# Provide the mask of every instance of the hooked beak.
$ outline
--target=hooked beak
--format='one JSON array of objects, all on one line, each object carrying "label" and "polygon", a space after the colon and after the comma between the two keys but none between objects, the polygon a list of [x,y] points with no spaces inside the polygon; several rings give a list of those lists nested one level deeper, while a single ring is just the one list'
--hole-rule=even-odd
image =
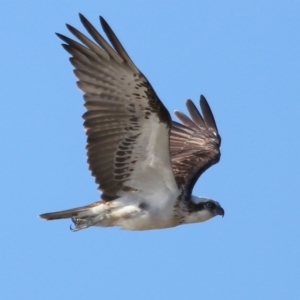
[{"label": "hooked beak", "polygon": [[225,213],[224,209],[220,206],[216,208],[215,211],[217,215],[222,215],[220,216],[224,217]]}]

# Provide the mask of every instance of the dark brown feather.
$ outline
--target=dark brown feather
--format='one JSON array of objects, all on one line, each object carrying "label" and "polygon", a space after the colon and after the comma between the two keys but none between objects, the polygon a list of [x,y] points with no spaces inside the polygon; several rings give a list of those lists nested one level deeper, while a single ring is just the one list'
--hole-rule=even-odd
[{"label": "dark brown feather", "polygon": [[179,187],[183,188],[187,196],[191,195],[194,185],[203,172],[211,166],[219,161],[220,157],[220,147],[221,141],[213,115],[209,106],[204,96],[201,95],[200,100],[200,105],[202,109],[203,117],[191,100],[187,100],[187,107],[192,120],[181,112],[175,112],[176,115],[183,124],[178,123],[173,121],[172,126],[170,140],[170,147],[173,171],[177,183]]},{"label": "dark brown feather", "polygon": [[[77,85],[84,93],[86,111],[83,116],[87,137],[87,152],[89,168],[96,180],[102,193],[102,199],[106,201],[118,198],[118,192],[128,190],[124,184],[130,176],[136,160],[132,155],[138,143],[138,138],[142,133],[142,126],[152,127],[149,120],[149,115],[155,115],[157,122],[166,124],[166,128],[171,128],[171,119],[169,113],[159,99],[147,79],[136,67],[110,27],[103,18],[100,18],[101,25],[111,44],[111,46],[84,16],[80,14],[81,22],[92,37],[94,42],[72,26],[66,25],[69,30],[81,43],[75,41],[60,34],[56,34],[67,44],[63,44],[64,49],[71,54],[70,61],[75,68],[74,73],[78,79]],[[146,145],[139,145],[139,151],[143,152]],[[168,140],[167,130],[165,139]],[[48,218],[45,214],[41,217]],[[62,217],[66,216],[62,212]]]}]

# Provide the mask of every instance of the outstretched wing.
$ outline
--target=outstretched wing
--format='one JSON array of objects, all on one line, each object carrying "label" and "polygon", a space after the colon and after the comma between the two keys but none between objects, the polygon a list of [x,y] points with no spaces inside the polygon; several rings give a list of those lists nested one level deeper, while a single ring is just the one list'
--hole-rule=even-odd
[{"label": "outstretched wing", "polygon": [[111,44],[111,46],[84,16],[80,15],[81,22],[95,41],[92,41],[72,26],[66,25],[70,31],[82,44],[60,34],[56,34],[66,43],[62,45],[71,55],[70,62],[75,68],[74,72],[78,79],[77,85],[84,93],[86,112],[83,116],[87,137],[87,153],[89,167],[102,193],[102,199],[106,201],[115,199],[126,193],[136,195],[140,192],[151,195],[158,191],[165,192],[178,190],[172,170],[169,149],[169,135],[171,120],[169,113],[161,102],[145,76],[139,71],[130,58],[112,30],[104,19],[100,17],[101,25]]},{"label": "outstretched wing", "polygon": [[191,100],[187,100],[186,105],[192,119],[191,119],[181,112],[177,111],[174,113],[182,123],[182,124],[173,121],[172,126],[170,140],[170,146],[173,171],[177,183],[179,187],[183,188],[187,195],[191,195],[194,186],[201,174],[211,166],[219,161],[220,157],[220,147],[221,139],[211,110],[204,96],[201,95],[200,100],[200,104],[203,116],[203,118],[194,104]]}]

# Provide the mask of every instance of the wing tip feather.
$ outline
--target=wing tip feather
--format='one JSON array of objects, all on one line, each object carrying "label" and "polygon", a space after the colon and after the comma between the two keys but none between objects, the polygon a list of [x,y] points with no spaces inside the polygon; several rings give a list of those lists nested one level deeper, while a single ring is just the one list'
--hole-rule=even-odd
[{"label": "wing tip feather", "polygon": [[215,119],[209,104],[207,100],[204,96],[205,95],[200,95],[200,105],[205,123],[209,129],[210,128],[212,128],[218,135],[218,130]]}]

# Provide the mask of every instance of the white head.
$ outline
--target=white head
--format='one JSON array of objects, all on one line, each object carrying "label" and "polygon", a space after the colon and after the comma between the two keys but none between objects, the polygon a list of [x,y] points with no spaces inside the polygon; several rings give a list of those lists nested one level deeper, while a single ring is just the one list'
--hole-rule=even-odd
[{"label": "white head", "polygon": [[223,217],[225,213],[224,209],[222,208],[218,202],[208,198],[201,197],[191,196],[191,202],[192,202],[190,214],[185,218],[186,222],[187,223],[191,223],[202,222],[207,220],[215,216],[220,215]]}]

